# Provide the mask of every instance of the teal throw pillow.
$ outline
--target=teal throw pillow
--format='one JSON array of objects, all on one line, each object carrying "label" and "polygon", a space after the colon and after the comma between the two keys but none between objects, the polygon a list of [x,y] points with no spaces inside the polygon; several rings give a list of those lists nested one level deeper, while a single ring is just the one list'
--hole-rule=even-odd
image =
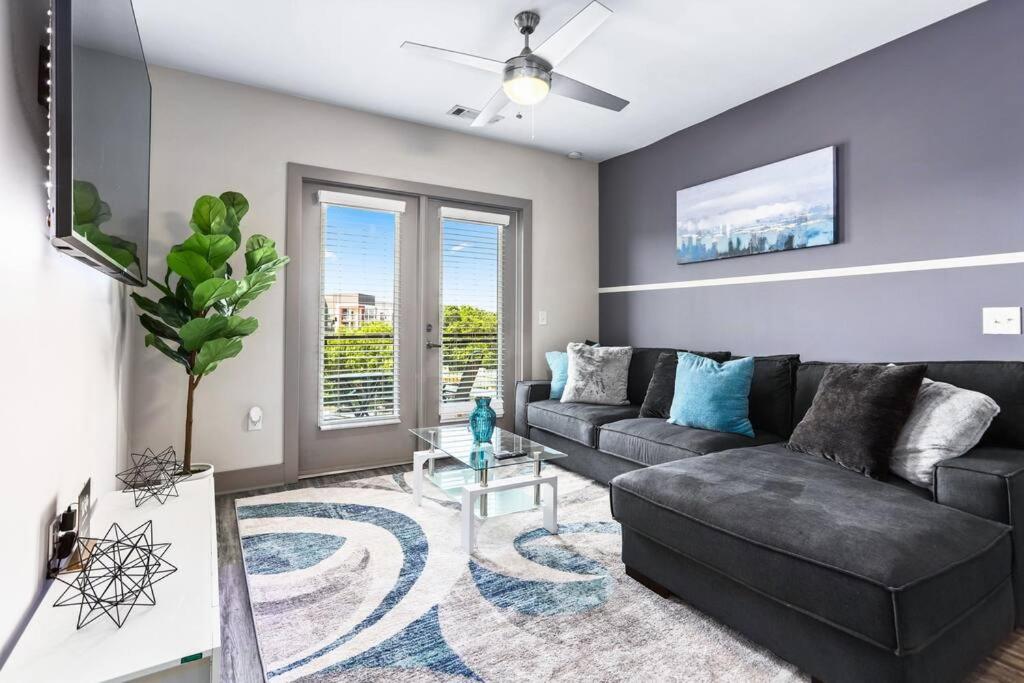
[{"label": "teal throw pillow", "polygon": [[754,357],[719,363],[705,357],[680,352],[678,356],[674,394],[669,414],[668,423],[715,431],[735,433],[751,437],[755,435],[748,417],[749,394],[754,367]]},{"label": "teal throw pillow", "polygon": [[568,378],[568,355],[566,351],[550,351],[545,354],[546,359],[552,374],[550,398],[554,400],[558,400],[562,397]]}]

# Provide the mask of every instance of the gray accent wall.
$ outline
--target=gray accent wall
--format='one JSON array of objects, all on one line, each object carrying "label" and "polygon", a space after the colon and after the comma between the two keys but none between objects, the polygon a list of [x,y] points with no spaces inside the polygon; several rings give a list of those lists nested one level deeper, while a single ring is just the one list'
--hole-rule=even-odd
[{"label": "gray accent wall", "polygon": [[[808,270],[1024,251],[1024,1],[991,0],[978,6],[663,139],[651,145],[600,164],[600,285],[607,287]],[[600,294],[601,343],[732,349],[739,353],[801,353],[805,359],[841,360],[976,359],[1024,358],[1024,336],[982,336],[981,307],[1024,304],[1024,265],[997,266],[785,282]],[[833,246],[685,265],[675,264],[675,191],[829,145],[838,146],[840,244]]]}]

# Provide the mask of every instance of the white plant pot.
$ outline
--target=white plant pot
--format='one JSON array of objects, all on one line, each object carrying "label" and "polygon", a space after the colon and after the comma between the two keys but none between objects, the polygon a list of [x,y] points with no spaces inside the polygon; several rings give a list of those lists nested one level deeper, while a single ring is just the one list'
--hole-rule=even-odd
[{"label": "white plant pot", "polygon": [[201,463],[193,462],[191,465],[192,469],[192,473],[188,480],[190,481],[208,478],[213,476],[214,472],[214,465],[207,463]]}]

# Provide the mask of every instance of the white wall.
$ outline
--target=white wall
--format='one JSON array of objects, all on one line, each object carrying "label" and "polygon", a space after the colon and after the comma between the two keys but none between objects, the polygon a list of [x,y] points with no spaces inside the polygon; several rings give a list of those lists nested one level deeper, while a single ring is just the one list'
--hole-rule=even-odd
[{"label": "white wall", "polygon": [[[150,272],[163,274],[166,249],[189,234],[188,219],[195,197],[231,189],[245,193],[253,207],[243,223],[243,233],[264,232],[284,247],[287,162],[295,162],[342,170],[533,199],[532,307],[533,329],[532,376],[547,376],[543,353],[575,339],[594,338],[598,328],[597,166],[549,153],[367,114],[177,71],[153,67],[154,102]],[[202,385],[197,395],[193,458],[229,470],[282,463],[282,414],[284,285],[281,281],[246,312],[259,317],[262,329],[246,340],[242,356],[222,364]],[[180,369],[151,349],[143,348],[140,334],[132,342],[136,402],[132,434],[134,447],[181,445],[186,381]],[[266,415],[262,432],[245,432],[243,419],[250,405],[262,406]],[[547,310],[549,325],[537,326],[537,310]]]},{"label": "white wall", "polygon": [[74,501],[86,478],[92,477],[94,494],[110,490],[127,443],[126,325],[128,312],[126,288],[105,275],[58,253],[48,242],[44,191],[45,115],[36,103],[37,49],[45,24],[46,3],[36,0],[9,0],[0,7],[0,178],[4,207],[0,219],[4,254],[0,268],[0,292],[4,293],[0,314],[0,356],[4,361],[0,379],[0,423],[3,433],[0,461],[0,536],[4,544],[0,586],[0,665],[5,659],[22,624],[35,603],[44,578],[48,524],[57,510]]}]

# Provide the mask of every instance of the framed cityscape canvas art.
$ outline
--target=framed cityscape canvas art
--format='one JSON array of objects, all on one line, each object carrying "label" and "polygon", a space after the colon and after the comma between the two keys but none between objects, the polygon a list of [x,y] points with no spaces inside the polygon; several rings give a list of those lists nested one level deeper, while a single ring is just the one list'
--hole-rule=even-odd
[{"label": "framed cityscape canvas art", "polygon": [[829,147],[677,191],[676,255],[678,264],[784,251],[834,244],[837,240],[836,213],[835,147]]}]

